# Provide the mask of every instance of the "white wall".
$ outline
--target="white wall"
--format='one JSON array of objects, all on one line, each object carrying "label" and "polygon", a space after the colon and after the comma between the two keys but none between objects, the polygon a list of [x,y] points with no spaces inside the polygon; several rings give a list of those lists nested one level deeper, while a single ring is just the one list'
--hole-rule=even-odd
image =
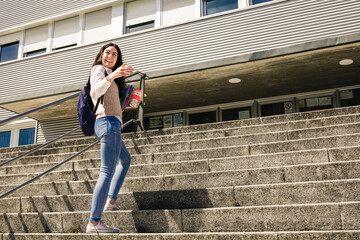
[{"label": "white wall", "polygon": [[111,26],[112,12],[112,8],[108,8],[100,10],[85,14],[85,21],[84,40],[84,44],[93,42],[102,41],[111,37]]},{"label": "white wall", "polygon": [[74,44],[76,44],[78,40],[79,24],[79,17],[77,16],[75,17],[74,17],[55,22],[54,25],[54,31],[52,48],[58,48]]},{"label": "white wall", "polygon": [[196,17],[196,11],[195,0],[180,0],[176,1],[170,0],[163,0],[162,15],[162,21],[163,25],[169,25],[193,19]]}]

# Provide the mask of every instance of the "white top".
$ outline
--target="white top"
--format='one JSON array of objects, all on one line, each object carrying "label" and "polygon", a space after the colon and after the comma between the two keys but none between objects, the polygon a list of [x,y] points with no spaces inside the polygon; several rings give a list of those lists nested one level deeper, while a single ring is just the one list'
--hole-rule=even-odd
[{"label": "white top", "polygon": [[90,95],[92,99],[94,106],[96,106],[97,100],[104,94],[104,99],[103,104],[100,103],[97,110],[95,114],[97,118],[109,116],[114,116],[118,118],[122,123],[122,114],[118,88],[115,81],[110,82],[106,79],[105,74],[105,70],[109,76],[112,70],[102,65],[95,65],[91,70],[90,80],[91,88]]}]

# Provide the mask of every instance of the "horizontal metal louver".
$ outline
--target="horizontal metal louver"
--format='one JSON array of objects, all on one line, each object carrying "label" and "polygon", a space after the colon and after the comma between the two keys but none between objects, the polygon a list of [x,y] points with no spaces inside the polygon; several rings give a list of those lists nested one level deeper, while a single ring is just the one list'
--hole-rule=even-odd
[{"label": "horizontal metal louver", "polygon": [[90,1],[76,0],[77,1],[71,0],[51,1],[43,0],[32,1],[24,0],[4,0],[0,2],[0,31],[21,25],[40,20],[57,16],[92,6],[109,2],[113,2],[113,0],[92,0]]},{"label": "horizontal metal louver", "polygon": [[1,121],[14,116],[17,114],[13,112],[2,108],[0,108],[0,121]]},{"label": "horizontal metal louver", "polygon": [[[270,4],[261,5],[204,18],[181,24],[123,36],[112,40],[120,45],[125,62],[144,72],[149,72],[227,58],[251,53],[283,48],[300,44],[342,36],[360,33],[360,0],[290,0],[288,1],[275,1]],[[0,66],[0,89],[1,95],[0,100],[4,100],[8,97],[58,89],[79,86],[87,81],[91,65],[98,50],[106,42],[102,42],[44,55],[28,59],[24,59]],[[22,69],[9,79],[7,74],[15,69]]]},{"label": "horizontal metal louver", "polygon": [[[77,116],[73,116],[75,117],[70,117],[64,118],[54,119],[47,121],[38,121],[38,128],[37,143],[47,142],[79,126]],[[84,137],[83,133],[79,130],[69,135],[64,137],[63,139],[68,139],[75,138]]]}]

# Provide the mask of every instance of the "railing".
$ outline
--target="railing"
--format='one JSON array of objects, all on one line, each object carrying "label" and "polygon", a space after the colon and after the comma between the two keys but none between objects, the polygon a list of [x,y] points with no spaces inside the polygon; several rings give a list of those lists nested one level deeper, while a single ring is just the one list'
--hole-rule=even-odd
[{"label": "railing", "polygon": [[19,119],[28,116],[29,114],[37,112],[42,110],[48,107],[57,105],[61,103],[74,98],[78,96],[79,94],[79,92],[61,99],[50,103],[30,110],[12,117],[8,118],[4,120],[0,121],[0,126],[7,124],[17,119]]},{"label": "railing", "polygon": [[[137,128],[138,126],[144,132],[143,119],[143,108],[145,104],[144,102],[145,88],[145,80],[149,79],[147,75],[138,71],[136,71],[131,75],[125,78],[129,78],[136,75],[140,75],[140,79],[136,80],[130,80],[126,83],[136,82],[140,81],[140,89],[143,93],[140,104],[136,111],[137,111],[137,119],[131,119],[122,125],[122,128],[124,128],[132,123],[135,123]],[[96,145],[99,142],[96,140],[88,146],[83,149],[60,163],[29,180],[22,184],[21,184],[5,193],[0,195],[0,199],[5,197],[17,190],[23,187],[39,178],[44,175],[51,172],[72,159]],[[61,99],[28,111],[9,118],[2,121],[0,121],[0,126],[11,122],[17,119],[27,116],[32,113],[39,111],[51,106],[57,105],[70,99],[77,97],[80,93],[77,93]],[[50,141],[36,147],[20,155],[5,162],[0,164],[0,167],[5,165],[13,161],[28,155],[72,133],[80,129],[80,125],[70,131],[59,136],[55,138]],[[135,128],[135,132],[138,130]]]}]

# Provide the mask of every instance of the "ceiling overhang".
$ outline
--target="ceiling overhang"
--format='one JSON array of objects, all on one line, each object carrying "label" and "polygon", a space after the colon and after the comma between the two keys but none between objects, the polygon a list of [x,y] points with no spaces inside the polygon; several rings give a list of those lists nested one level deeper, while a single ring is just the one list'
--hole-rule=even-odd
[{"label": "ceiling overhang", "polygon": [[[178,108],[179,109],[189,108],[243,101],[255,99],[330,89],[360,84],[360,42],[355,43],[292,54],[235,64],[219,67],[151,79],[147,82],[146,89],[147,95],[145,112],[157,112],[166,111]],[[340,66],[339,61],[343,59],[353,59],[353,64],[346,66]],[[230,78],[239,78],[242,82],[235,84],[229,83]]]}]

